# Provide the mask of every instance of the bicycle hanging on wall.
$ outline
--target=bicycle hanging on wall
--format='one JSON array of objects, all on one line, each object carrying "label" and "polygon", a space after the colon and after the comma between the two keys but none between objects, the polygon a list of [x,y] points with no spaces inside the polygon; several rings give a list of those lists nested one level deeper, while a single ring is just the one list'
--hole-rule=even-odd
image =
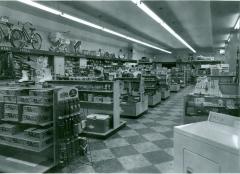
[{"label": "bicycle hanging on wall", "polygon": [[[34,31],[37,29],[33,28],[33,27],[32,23],[28,22],[24,23],[20,29],[18,28],[13,28],[14,24],[12,24],[7,21],[8,22],[1,23],[0,30],[0,42],[4,42],[5,41],[10,42],[13,47],[18,48],[23,48],[23,47],[31,45],[33,49],[41,49],[42,42],[42,38],[40,34]],[[27,25],[29,25],[30,26],[28,30],[26,26]],[[20,22],[17,23],[20,24]]]}]

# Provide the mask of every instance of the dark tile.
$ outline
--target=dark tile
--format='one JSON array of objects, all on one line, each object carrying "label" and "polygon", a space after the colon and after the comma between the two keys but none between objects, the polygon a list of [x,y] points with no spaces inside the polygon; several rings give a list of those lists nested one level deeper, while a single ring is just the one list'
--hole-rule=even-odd
[{"label": "dark tile", "polygon": [[[173,138],[173,131],[165,131],[167,132],[162,132],[162,134],[169,138]],[[172,127],[174,126],[170,126],[168,127]]]},{"label": "dark tile", "polygon": [[154,164],[158,164],[164,162],[173,160],[173,157],[171,156],[165,152],[161,150],[157,151],[156,151],[145,153],[143,155],[148,161]]},{"label": "dark tile", "polygon": [[143,123],[145,126],[150,127],[160,126],[160,124],[155,122],[151,122],[149,123]]},{"label": "dark tile", "polygon": [[124,138],[130,143],[128,144],[135,144],[142,143],[147,141],[144,137],[140,136],[130,136],[132,137],[128,137]]},{"label": "dark tile", "polygon": [[153,143],[157,145],[161,148],[163,149],[168,148],[172,148],[173,146],[173,140],[169,139],[165,139],[161,140],[153,141]]},{"label": "dark tile", "polygon": [[98,173],[114,173],[124,171],[124,169],[120,162],[116,159],[112,159],[108,160],[105,160],[94,163],[94,170]]},{"label": "dark tile", "polygon": [[135,155],[133,154],[138,154],[138,152],[134,149],[136,148],[134,148],[130,145],[126,146],[124,146],[112,148],[111,149],[112,152],[115,156],[117,158],[124,156]]},{"label": "dark tile", "polygon": [[156,118],[153,118],[153,120],[158,121],[163,121],[168,120],[162,116],[165,116],[162,114],[160,115],[163,115]]},{"label": "dark tile", "polygon": [[126,156],[118,158],[119,162],[121,163],[125,170],[131,170],[135,168],[145,167],[147,166],[151,166],[152,164],[141,154],[138,154],[134,155]]},{"label": "dark tile", "polygon": [[135,130],[141,135],[149,133],[154,133],[155,131],[149,128],[143,128],[145,129],[141,129]]},{"label": "dark tile", "polygon": [[107,139],[111,139],[120,138],[122,137],[118,134],[116,133],[112,135]]},{"label": "dark tile", "polygon": [[107,148],[104,142],[93,142],[89,143],[89,146],[91,150],[95,150],[106,149]]},{"label": "dark tile", "polygon": [[131,128],[127,125],[120,130],[130,130]]},{"label": "dark tile", "polygon": [[128,171],[128,173],[160,173],[160,171],[154,166],[148,166],[146,167],[136,168]]}]

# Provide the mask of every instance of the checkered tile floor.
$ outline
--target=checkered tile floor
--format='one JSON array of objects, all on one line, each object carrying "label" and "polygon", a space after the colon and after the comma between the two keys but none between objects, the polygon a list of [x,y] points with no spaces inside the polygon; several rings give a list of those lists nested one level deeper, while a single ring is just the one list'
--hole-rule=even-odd
[{"label": "checkered tile floor", "polygon": [[173,127],[182,124],[183,106],[184,95],[190,92],[191,87],[187,87],[176,93],[171,93],[170,98],[153,108],[149,108],[149,111],[141,117],[137,119],[123,119],[127,121],[127,126],[112,136],[105,140],[90,139],[90,145],[93,163],[93,166],[79,163],[75,163],[57,172],[96,173],[150,173],[173,172]]}]

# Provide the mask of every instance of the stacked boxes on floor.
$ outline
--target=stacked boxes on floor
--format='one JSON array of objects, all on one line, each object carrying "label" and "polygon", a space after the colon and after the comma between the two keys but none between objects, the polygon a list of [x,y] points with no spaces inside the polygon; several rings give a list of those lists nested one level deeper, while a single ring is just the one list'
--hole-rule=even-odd
[{"label": "stacked boxes on floor", "polygon": [[40,90],[35,90],[24,88],[5,88],[0,90],[0,119],[3,121],[0,125],[0,144],[16,147],[24,148],[35,151],[40,151],[45,148],[52,144],[52,131],[49,127],[36,128],[38,124],[44,123],[52,119],[52,108],[43,105],[47,105],[51,106],[53,97],[52,90],[46,90],[38,89]]},{"label": "stacked boxes on floor", "polygon": [[87,131],[92,132],[104,133],[108,131],[110,128],[110,117],[109,115],[97,114],[91,114],[87,116]]}]

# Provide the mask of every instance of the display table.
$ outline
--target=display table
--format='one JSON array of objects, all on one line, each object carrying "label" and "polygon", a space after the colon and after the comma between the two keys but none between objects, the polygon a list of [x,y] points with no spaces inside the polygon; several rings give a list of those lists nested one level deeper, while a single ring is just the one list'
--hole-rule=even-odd
[{"label": "display table", "polygon": [[121,105],[120,105],[122,109],[121,116],[126,117],[134,117],[136,118],[140,116],[144,113],[147,112],[148,108],[148,96],[144,96],[143,99],[144,100],[140,102],[128,103],[121,103]]},{"label": "display table", "polygon": [[180,89],[180,85],[178,84],[171,84],[170,87],[170,91],[173,92],[178,92]]},{"label": "display table", "polygon": [[153,95],[149,95],[148,98],[148,106],[153,107],[159,104],[160,102],[161,104],[161,92],[157,92]]},{"label": "display table", "polygon": [[161,91],[161,98],[165,100],[166,99],[169,97],[170,97],[170,90],[168,89],[162,88]]}]

